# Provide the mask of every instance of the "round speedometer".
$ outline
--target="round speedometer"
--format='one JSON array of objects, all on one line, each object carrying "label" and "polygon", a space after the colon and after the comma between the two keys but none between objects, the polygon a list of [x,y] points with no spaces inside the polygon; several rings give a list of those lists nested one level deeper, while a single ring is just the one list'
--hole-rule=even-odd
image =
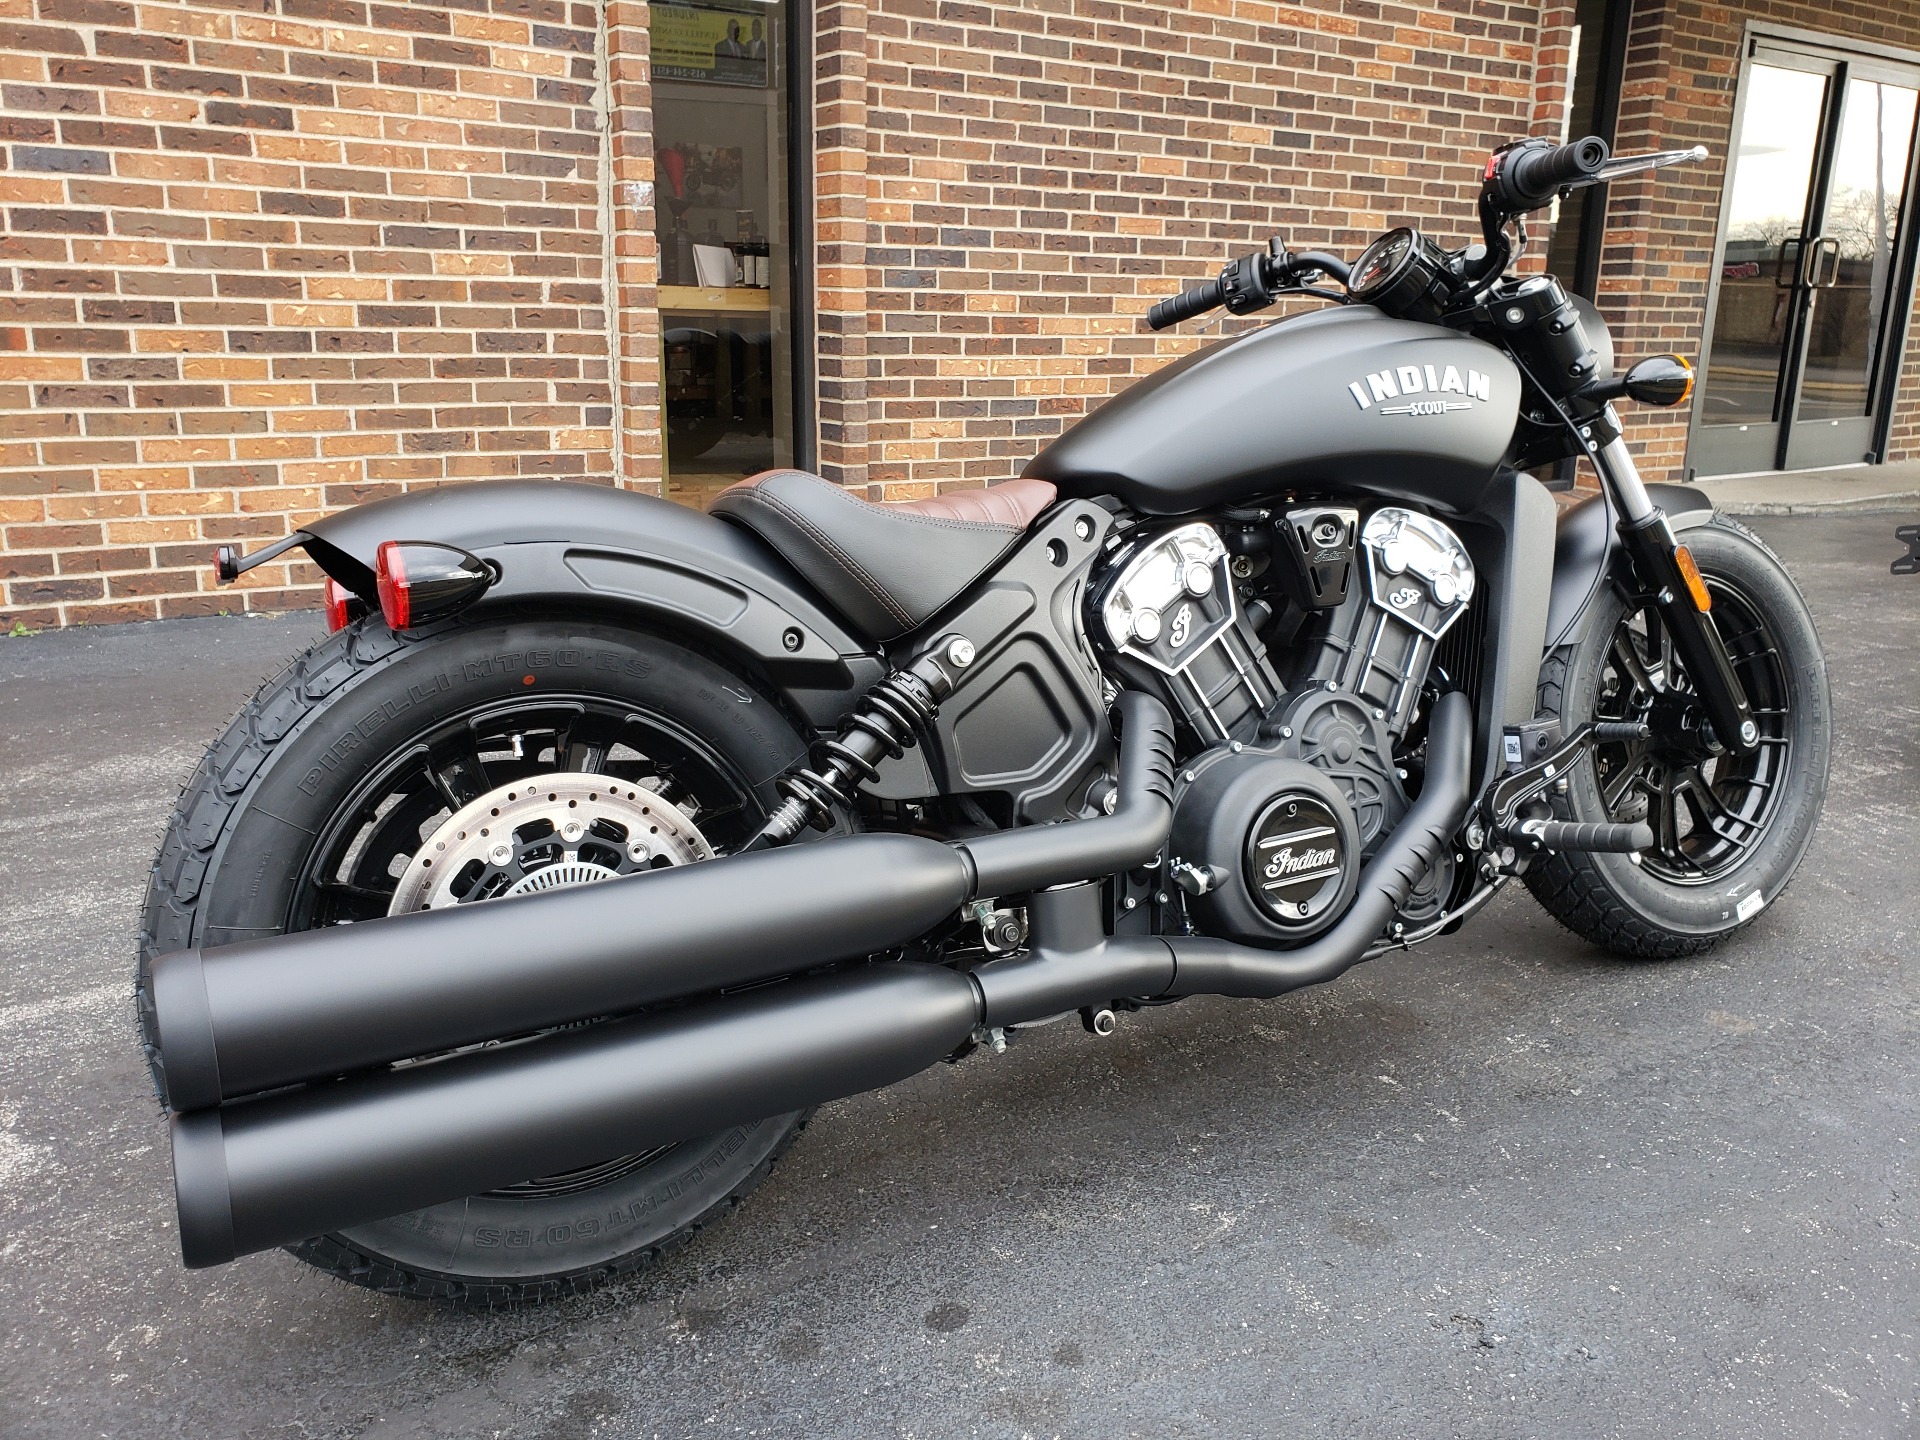
[{"label": "round speedometer", "polygon": [[1370,302],[1405,266],[1414,247],[1415,232],[1405,226],[1388,232],[1373,242],[1352,266],[1348,290],[1357,299]]},{"label": "round speedometer", "polygon": [[1358,302],[1374,305],[1390,315],[1423,320],[1434,320],[1444,311],[1450,288],[1445,256],[1416,230],[1401,226],[1382,235],[1365,250],[1351,268],[1347,291]]}]

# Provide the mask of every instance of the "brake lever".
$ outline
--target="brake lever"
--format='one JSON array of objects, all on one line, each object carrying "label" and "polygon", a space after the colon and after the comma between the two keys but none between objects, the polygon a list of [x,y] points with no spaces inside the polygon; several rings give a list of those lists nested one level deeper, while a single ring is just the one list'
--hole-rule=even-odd
[{"label": "brake lever", "polygon": [[1641,173],[1680,164],[1701,162],[1709,157],[1709,149],[1703,145],[1696,145],[1686,149],[1657,152],[1631,156],[1615,156],[1603,163],[1593,175],[1568,189],[1576,189],[1608,182],[1632,174]]}]

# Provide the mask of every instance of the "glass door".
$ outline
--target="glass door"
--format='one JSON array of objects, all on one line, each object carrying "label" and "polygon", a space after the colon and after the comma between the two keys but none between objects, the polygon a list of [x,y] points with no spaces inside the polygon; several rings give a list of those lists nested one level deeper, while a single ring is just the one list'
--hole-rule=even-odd
[{"label": "glass door", "polygon": [[1860,461],[1874,446],[1873,432],[1885,351],[1900,340],[1892,322],[1904,320],[1904,305],[1889,304],[1899,268],[1896,262],[1920,89],[1850,66],[1840,93],[1838,135],[1832,151],[1820,222],[1805,247],[1800,277],[1805,312],[1804,340],[1783,467],[1795,469]]},{"label": "glass door", "polygon": [[1744,75],[1733,157],[1690,460],[1693,470],[1706,475],[1853,463],[1868,457],[1893,378],[1890,365],[1907,313],[1899,281],[1919,88],[1914,77],[1880,63],[1769,44],[1758,45]]},{"label": "glass door", "polygon": [[757,471],[794,464],[795,383],[792,326],[791,210],[788,193],[789,110],[786,101],[786,4],[751,0],[657,0],[649,6],[655,155],[666,495],[702,509],[721,488]]}]

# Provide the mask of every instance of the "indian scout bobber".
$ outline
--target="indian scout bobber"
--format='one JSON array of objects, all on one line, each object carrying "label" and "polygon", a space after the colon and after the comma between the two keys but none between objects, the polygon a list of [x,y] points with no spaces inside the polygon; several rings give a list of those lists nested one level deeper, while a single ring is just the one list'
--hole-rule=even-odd
[{"label": "indian scout bobber", "polygon": [[[701,514],[628,492],[553,483],[499,483],[419,492],[330,516],[251,556],[222,552],[224,577],[298,546],[326,573],[330,635],[265,686],[208,754],[182,797],[153,871],[138,980],[140,1023],[170,1119],[183,1251],[192,1267],[275,1246],[378,1290],[482,1302],[570,1293],[632,1268],[729,1211],[794,1140],[813,1108],[1074,1015],[1100,1036],[1125,1012],[1195,994],[1270,998],[1458,927],[1514,876],[1579,936],[1630,958],[1694,955],[1749,923],[1781,894],[1805,852],[1823,800],[1832,734],[1824,659],[1802,598],[1774,555],[1692,489],[1641,482],[1612,402],[1681,403],[1692,371],[1666,356],[1617,372],[1600,317],[1547,276],[1508,273],[1524,218],[1571,188],[1704,155],[1703,150],[1610,160],[1604,143],[1522,141],[1490,158],[1479,202],[1481,243],[1449,252],[1411,228],[1386,233],[1352,263],[1274,243],[1149,313],[1156,329],[1220,306],[1237,316],[1303,294],[1332,304],[1198,350],[1097,409],[1006,484],[888,508],[791,469],[742,481]],[[1584,455],[1601,492],[1562,514],[1528,470]]]}]

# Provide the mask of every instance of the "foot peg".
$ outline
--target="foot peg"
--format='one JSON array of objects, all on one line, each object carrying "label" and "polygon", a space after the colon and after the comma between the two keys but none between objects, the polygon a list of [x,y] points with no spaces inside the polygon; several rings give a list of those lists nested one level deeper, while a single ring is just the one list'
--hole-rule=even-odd
[{"label": "foot peg", "polygon": [[1651,828],[1644,822],[1628,824],[1594,822],[1590,823],[1532,819],[1521,822],[1506,833],[1516,845],[1535,850],[1558,850],[1584,852],[1632,853],[1651,848],[1655,840]]},{"label": "foot peg", "polygon": [[1597,721],[1591,727],[1592,738],[1599,743],[1643,741],[1651,738],[1652,733],[1651,726],[1643,721]]}]

